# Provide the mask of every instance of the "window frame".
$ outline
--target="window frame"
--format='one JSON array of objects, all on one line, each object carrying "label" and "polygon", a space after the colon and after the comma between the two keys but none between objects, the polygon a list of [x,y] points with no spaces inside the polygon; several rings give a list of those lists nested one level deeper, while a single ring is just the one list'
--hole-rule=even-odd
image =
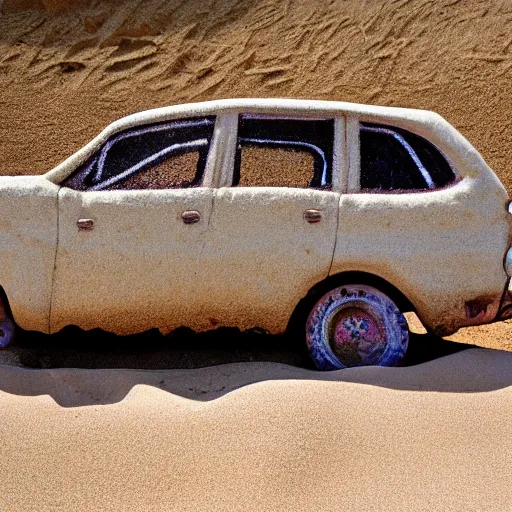
[{"label": "window frame", "polygon": [[[67,175],[60,180],[59,185],[81,193],[94,192],[123,192],[131,194],[141,192],[155,192],[183,190],[198,188],[212,188],[213,185],[215,165],[215,151],[213,150],[217,132],[217,124],[219,120],[219,115],[215,112],[203,116],[191,115],[172,118],[156,122],[147,122],[135,125],[111,134],[96,150],[91,152],[84,161],[71,170]],[[195,120],[199,122],[207,120],[209,118],[213,118],[213,129],[207,156],[203,170],[201,183],[193,187],[159,188],[151,189],[150,188],[132,189],[117,189],[109,190],[104,188],[105,184],[111,185],[132,175],[132,173],[124,174],[134,167],[128,169],[117,175],[95,184],[86,190],[77,190],[62,184],[72,175],[87,161],[93,159],[99,160],[102,156],[106,156],[110,148],[118,141],[142,131],[152,125],[162,125],[177,123],[184,123]],[[199,140],[204,139],[195,139],[182,144],[193,144]],[[177,146],[177,144],[173,144],[170,148]],[[155,126],[157,132],[159,127]],[[123,178],[119,178],[122,174]],[[133,174],[137,172],[136,169]]]},{"label": "window frame", "polygon": [[[361,189],[360,178],[361,171],[360,138],[361,123],[367,123],[377,125],[385,125],[381,128],[387,132],[392,132],[401,137],[398,132],[393,132],[394,127],[407,131],[424,139],[431,144],[433,144],[427,137],[408,127],[403,126],[395,120],[389,119],[365,119],[354,116],[348,116],[346,129],[348,162],[348,182],[347,193],[358,193],[379,194],[383,195],[390,194],[407,194],[430,193],[452,187],[460,181],[461,177],[459,173],[449,157],[442,149],[434,145],[449,165],[454,175],[454,180],[442,187],[437,187],[433,181],[432,187],[420,189],[393,190],[371,189]],[[418,172],[424,177],[414,157],[410,155],[417,167]],[[405,149],[409,152],[405,146],[399,141]],[[389,133],[387,135],[393,136]],[[419,160],[418,156],[415,157]]]},{"label": "window frame", "polygon": [[232,185],[235,171],[235,159],[238,141],[238,131],[239,117],[243,115],[252,118],[272,119],[279,120],[315,121],[334,120],[334,134],[332,144],[332,165],[331,188],[327,190],[297,187],[270,187],[275,189],[288,188],[295,190],[319,190],[325,192],[340,193],[346,182],[347,166],[345,135],[345,116],[333,111],[332,113],[326,112],[321,115],[309,115],[305,112],[296,111],[292,113],[285,111],[281,113],[260,111],[252,111],[249,109],[235,110],[218,115],[218,131],[214,134],[215,138],[223,141],[223,147],[217,159],[217,188],[267,188],[265,187],[241,187]]}]

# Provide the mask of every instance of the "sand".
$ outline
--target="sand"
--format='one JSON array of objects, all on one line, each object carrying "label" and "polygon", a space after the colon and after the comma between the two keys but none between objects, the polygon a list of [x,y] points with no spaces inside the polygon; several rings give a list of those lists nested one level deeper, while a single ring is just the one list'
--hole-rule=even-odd
[{"label": "sand", "polygon": [[[225,364],[196,370],[132,370],[116,369],[23,369],[14,351],[3,354],[0,369],[0,469],[2,474],[1,511],[95,510],[353,510],[504,511],[512,509],[511,466],[512,353],[497,350],[471,349],[414,366],[394,369],[366,368],[324,374],[275,362]],[[257,2],[198,0],[177,1],[0,0],[0,174],[42,174],[73,153],[116,118],[136,111],[176,103],[228,97],[285,97],[331,99],[436,110],[468,137],[512,193],[512,101],[512,3],[479,0],[328,2],[317,0],[264,0]],[[450,339],[512,351],[512,321],[460,331]],[[413,330],[421,331],[421,325],[412,321]]]},{"label": "sand", "polygon": [[248,146],[241,149],[240,177],[239,186],[276,186],[287,187],[308,188],[314,174],[314,158],[309,152],[277,148]]},{"label": "sand", "polygon": [[[278,364],[250,363],[192,370],[150,372],[119,370],[30,370],[0,367],[0,422],[2,488],[0,508],[11,511],[89,510],[178,511],[196,510],[363,511],[506,511],[512,508],[510,414],[512,403],[512,354],[473,348],[414,368],[361,368],[323,374]],[[102,405],[90,405],[92,399]]]},{"label": "sand", "polygon": [[160,189],[177,188],[181,188],[193,183],[196,173],[199,156],[199,152],[188,152],[188,153],[176,155],[172,158],[164,161],[148,169],[141,173],[137,173],[107,188],[109,190]]},{"label": "sand", "polygon": [[4,0],[0,20],[0,168],[3,173],[38,174],[52,168],[95,136],[103,127],[124,114],[164,105],[226,97],[284,97],[313,98],[423,108],[437,111],[467,136],[512,191],[511,157],[512,133],[510,128],[512,81],[512,5],[507,1],[464,0],[378,2],[303,0],[264,0],[257,2],[198,0],[177,1],[148,0],[141,2],[125,0],[98,2],[63,0]]}]

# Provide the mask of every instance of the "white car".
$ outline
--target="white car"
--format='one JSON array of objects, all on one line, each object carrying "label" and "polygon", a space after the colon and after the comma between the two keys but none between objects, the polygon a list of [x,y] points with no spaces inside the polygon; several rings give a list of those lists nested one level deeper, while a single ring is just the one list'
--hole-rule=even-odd
[{"label": "white car", "polygon": [[334,102],[270,99],[237,99],[173,106],[131,115],[111,124],[90,143],[44,176],[0,177],[0,284],[3,290],[1,337],[4,347],[13,339],[14,323],[25,329],[53,333],[72,323],[84,329],[99,328],[123,335],[156,327],[170,329],[185,326],[201,331],[219,326],[258,327],[277,334],[299,323],[316,365],[323,370],[370,364],[396,365],[407,349],[408,331],[403,312],[415,311],[428,330],[443,336],[461,327],[486,323],[512,316],[508,286],[511,273],[509,199],[503,185],[468,141],[435,112]]}]

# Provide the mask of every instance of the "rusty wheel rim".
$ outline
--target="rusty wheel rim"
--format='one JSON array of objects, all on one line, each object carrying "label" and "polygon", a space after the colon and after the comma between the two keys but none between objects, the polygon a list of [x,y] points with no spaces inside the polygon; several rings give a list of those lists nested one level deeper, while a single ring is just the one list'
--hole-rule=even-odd
[{"label": "rusty wheel rim", "polygon": [[363,304],[351,304],[342,308],[332,316],[328,326],[328,340],[331,350],[344,366],[349,367],[378,364],[386,348],[387,342],[385,334],[385,326],[383,320],[372,312]]}]

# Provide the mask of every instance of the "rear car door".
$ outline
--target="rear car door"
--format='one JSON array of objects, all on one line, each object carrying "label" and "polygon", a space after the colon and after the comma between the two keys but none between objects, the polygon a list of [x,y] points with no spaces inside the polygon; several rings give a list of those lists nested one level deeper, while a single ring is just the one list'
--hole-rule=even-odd
[{"label": "rear car door", "polygon": [[506,194],[501,185],[480,170],[478,160],[467,167],[466,175],[461,174],[453,162],[458,153],[453,150],[449,159],[450,142],[442,140],[439,147],[425,137],[401,127],[349,118],[347,124],[347,139],[352,141],[348,148],[350,165],[349,192],[341,197],[338,237],[332,269],[332,274],[355,269],[379,276],[395,286],[410,300],[425,325],[440,334],[452,333],[460,326],[492,320],[496,315],[506,279],[503,262],[509,235],[509,226],[504,210]]},{"label": "rear car door", "polygon": [[121,334],[141,331],[154,327],[176,327],[194,323],[200,316],[200,303],[196,300],[196,289],[204,278],[201,253],[212,207],[213,191],[204,180],[215,121],[213,117],[171,121],[134,128],[117,134],[109,139],[104,146],[63,183],[59,195],[59,235],[51,316],[51,330],[56,331],[71,323],[86,329],[98,327]]},{"label": "rear car door", "polygon": [[225,158],[222,171],[224,183],[216,192],[204,258],[213,272],[201,288],[202,296],[208,303],[212,324],[232,325],[243,328],[262,327],[271,332],[283,332],[296,305],[312,286],[328,276],[334,250],[337,225],[339,194],[333,187],[333,168],[337,180],[340,147],[341,135],[335,136],[336,127],[342,126],[332,118],[318,119],[298,119],[262,115],[242,114],[232,119],[232,130],[223,137],[227,145],[232,145],[231,158]]}]

